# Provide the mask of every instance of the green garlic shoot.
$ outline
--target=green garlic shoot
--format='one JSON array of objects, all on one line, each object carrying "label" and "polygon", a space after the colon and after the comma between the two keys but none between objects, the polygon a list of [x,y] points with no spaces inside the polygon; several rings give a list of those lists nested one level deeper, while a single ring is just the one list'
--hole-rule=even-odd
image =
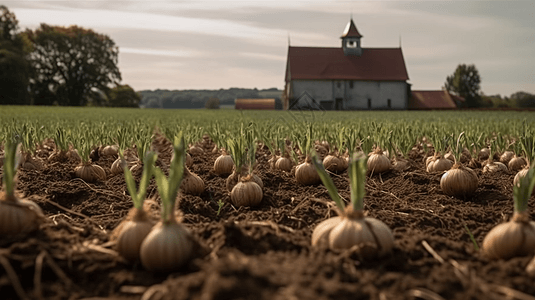
[{"label": "green garlic shoot", "polygon": [[21,145],[20,143],[14,143],[8,139],[5,144],[5,148],[4,167],[3,165],[4,171],[3,181],[4,189],[8,198],[14,197],[15,183],[15,178],[17,169],[20,163],[21,157],[20,151]]},{"label": "green garlic shoot", "polygon": [[348,168],[348,175],[350,180],[351,202],[353,206],[354,211],[362,211],[364,207],[365,185],[367,166],[367,156],[361,153],[361,155],[354,153],[350,160]]},{"label": "green garlic shoot", "polygon": [[[366,172],[367,164],[366,166],[367,156],[354,153],[350,161],[348,172],[350,182],[351,202],[354,211],[362,211],[364,207],[364,203]],[[317,171],[331,198],[336,204],[340,211],[344,211],[345,206],[341,198],[338,193],[338,191],[331,178],[328,174],[323,165],[318,159],[317,155],[313,151],[312,161]]]},{"label": "green garlic shoot", "polygon": [[336,204],[336,205],[341,212],[344,211],[345,206],[340,196],[339,196],[337,188],[325,169],[324,165],[318,157],[316,151],[311,151],[312,155],[311,160],[322,182],[327,189],[328,193],[331,198]]},{"label": "green garlic shoot", "polygon": [[141,210],[143,205],[149,183],[153,172],[154,164],[157,158],[157,154],[153,152],[147,152],[144,157],[143,162],[144,162],[143,167],[142,175],[139,186],[139,190],[136,189],[135,181],[132,174],[122,153],[120,153],[121,165],[123,166],[125,179],[129,193],[131,196],[135,208]]},{"label": "green garlic shoot", "polygon": [[155,167],[153,171],[157,183],[157,187],[162,203],[162,220],[164,224],[168,224],[174,221],[174,208],[178,193],[183,177],[185,165],[185,158],[186,152],[184,139],[181,132],[178,137],[175,137],[173,145],[174,153],[174,158],[171,162],[169,170],[169,174],[168,178],[159,167]]},{"label": "green garlic shoot", "polygon": [[61,151],[65,151],[69,150],[69,146],[67,140],[65,130],[62,128],[58,127],[56,130],[54,142],[56,144],[56,148]]},{"label": "green garlic shoot", "polygon": [[526,211],[528,207],[528,201],[532,193],[535,186],[535,168],[532,166],[526,174],[525,176],[521,177],[517,185],[513,187],[514,211],[516,213],[522,213]]}]

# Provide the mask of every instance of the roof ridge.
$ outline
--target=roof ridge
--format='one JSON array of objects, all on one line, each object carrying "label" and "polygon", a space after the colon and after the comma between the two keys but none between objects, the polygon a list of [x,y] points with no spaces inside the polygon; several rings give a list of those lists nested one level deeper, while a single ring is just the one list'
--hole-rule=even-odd
[{"label": "roof ridge", "polygon": [[309,80],[318,79],[326,79],[331,80],[335,78],[351,80],[369,80],[380,81],[382,80],[405,81],[409,79],[404,60],[403,55],[399,48],[364,48],[361,56],[345,56],[341,47],[292,47],[288,50],[288,64],[286,76],[291,76],[286,80],[301,79],[305,79]]},{"label": "roof ridge", "polygon": [[[344,50],[340,47],[327,47],[309,46],[289,46],[289,48],[306,48],[313,49],[311,48],[318,49],[337,49]],[[363,51],[364,49],[373,50],[381,49],[384,50],[400,50],[403,48],[397,47],[362,47]]]}]

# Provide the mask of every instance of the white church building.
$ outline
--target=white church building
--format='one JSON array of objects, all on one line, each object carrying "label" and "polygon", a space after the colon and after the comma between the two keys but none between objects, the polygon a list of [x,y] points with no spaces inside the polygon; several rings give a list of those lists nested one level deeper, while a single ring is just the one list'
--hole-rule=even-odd
[{"label": "white church building", "polygon": [[409,79],[401,47],[397,48],[361,48],[361,41],[362,37],[351,18],[341,37],[343,46],[339,48],[325,47],[297,47],[289,46],[288,51],[284,93],[282,101],[284,109],[319,108],[327,110],[347,110],[380,109],[403,110],[408,108],[410,95],[410,84],[406,82]]}]

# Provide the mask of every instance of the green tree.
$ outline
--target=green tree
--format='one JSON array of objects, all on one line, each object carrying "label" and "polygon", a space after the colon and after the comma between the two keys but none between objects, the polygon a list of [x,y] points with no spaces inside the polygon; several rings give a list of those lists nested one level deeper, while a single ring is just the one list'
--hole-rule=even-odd
[{"label": "green tree", "polygon": [[18,32],[18,21],[13,13],[9,11],[7,7],[0,5],[0,104],[30,104],[30,99],[28,91],[29,79],[31,70],[30,65],[25,57],[28,46],[27,41]]},{"label": "green tree", "polygon": [[107,102],[108,106],[115,107],[133,107],[138,108],[141,100],[141,94],[137,93],[128,85],[117,85],[117,86],[109,90],[107,94],[108,101]]},{"label": "green tree", "polygon": [[117,66],[118,58],[118,48],[108,36],[90,30],[75,26],[66,27],[52,26],[42,24],[36,31],[26,30],[25,34],[32,43],[32,50],[29,56],[34,72],[30,82],[30,89],[36,104],[54,104],[50,102],[53,98],[59,105],[76,106],[83,106],[93,99],[100,99],[99,92],[107,93],[111,84],[115,84],[121,80],[121,75]]},{"label": "green tree", "polygon": [[481,98],[480,93],[480,86],[481,80],[477,68],[473,65],[459,64],[454,73],[446,78],[445,87],[448,91],[465,98],[464,107],[479,107]]},{"label": "green tree", "polygon": [[210,97],[205,103],[205,108],[208,109],[219,109],[220,107],[220,103],[219,98],[215,97]]},{"label": "green tree", "polygon": [[535,107],[535,95],[533,94],[528,93],[526,92],[520,91],[515,93],[510,96],[510,99],[514,101],[519,108],[526,108],[530,107],[531,108]]}]

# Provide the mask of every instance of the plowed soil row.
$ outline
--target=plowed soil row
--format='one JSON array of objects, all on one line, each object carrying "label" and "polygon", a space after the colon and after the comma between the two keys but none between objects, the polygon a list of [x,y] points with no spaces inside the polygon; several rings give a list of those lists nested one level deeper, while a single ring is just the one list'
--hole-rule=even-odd
[{"label": "plowed soil row", "polygon": [[[161,274],[145,271],[140,264],[129,264],[116,256],[110,243],[110,233],[121,221],[132,206],[122,174],[114,176],[108,171],[115,157],[101,158],[96,162],[107,170],[109,177],[106,182],[88,183],[74,177],[75,162],[47,164],[42,171],[19,170],[18,185],[21,194],[39,204],[50,221],[42,226],[41,230],[24,237],[0,238],[0,256],[5,258],[0,268],[0,299],[19,299],[14,286],[20,285],[28,299],[75,299],[96,297],[100,299],[413,299],[506,299],[506,294],[519,296],[535,295],[535,286],[524,270],[531,257],[514,258],[508,261],[488,260],[476,248],[490,229],[512,216],[512,183],[515,173],[484,174],[478,168],[479,186],[474,196],[466,199],[453,198],[442,194],[439,183],[441,174],[427,174],[423,164],[423,156],[412,159],[408,170],[370,177],[366,184],[365,208],[370,216],[382,220],[394,231],[395,245],[392,255],[378,260],[364,261],[351,251],[332,251],[310,247],[311,232],[319,222],[337,214],[324,186],[299,186],[291,174],[268,168],[266,151],[260,150],[258,154],[258,174],[264,182],[264,197],[259,207],[237,209],[229,204],[230,197],[225,188],[225,178],[218,177],[211,169],[218,154],[212,153],[208,144],[205,153],[194,157],[193,171],[205,181],[205,191],[199,196],[181,195],[179,205],[184,222],[202,246],[196,258],[177,272]],[[332,176],[343,198],[350,199],[346,172]],[[151,182],[148,194],[158,201],[155,183]],[[9,276],[5,267],[12,268],[16,276]],[[167,164],[170,157],[161,157],[160,164]],[[533,196],[529,206],[533,212]],[[220,208],[218,204],[220,200],[226,203]]]}]

